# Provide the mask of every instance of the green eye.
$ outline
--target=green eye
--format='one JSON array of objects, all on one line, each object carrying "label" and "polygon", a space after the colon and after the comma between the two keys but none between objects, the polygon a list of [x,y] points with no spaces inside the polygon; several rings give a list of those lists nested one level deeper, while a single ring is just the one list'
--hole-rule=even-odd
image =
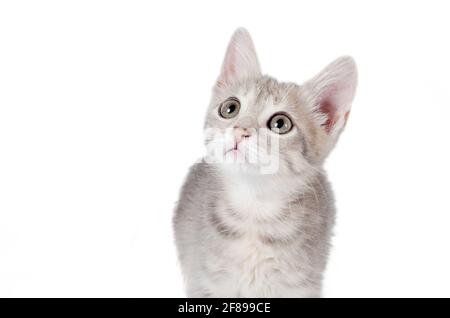
[{"label": "green eye", "polygon": [[283,114],[276,114],[269,120],[268,124],[269,128],[279,134],[284,134],[290,131],[291,130],[293,125],[289,117]]},{"label": "green eye", "polygon": [[220,116],[224,118],[229,119],[234,117],[239,113],[240,107],[240,103],[238,99],[234,97],[231,97],[221,104],[219,111]]}]

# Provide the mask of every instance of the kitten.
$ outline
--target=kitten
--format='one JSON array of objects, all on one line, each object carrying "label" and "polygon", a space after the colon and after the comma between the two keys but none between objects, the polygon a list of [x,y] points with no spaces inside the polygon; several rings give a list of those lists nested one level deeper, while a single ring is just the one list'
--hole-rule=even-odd
[{"label": "kitten", "polygon": [[316,76],[302,85],[279,82],[271,77],[262,75],[252,40],[246,30],[238,29],[231,38],[220,73],[214,88],[205,123],[205,140],[208,156],[191,168],[180,195],[174,218],[175,239],[188,297],[320,297],[323,272],[326,265],[335,213],[333,194],[322,166],[345,125],[356,89],[357,75],[356,65],[351,57],[340,57]]}]

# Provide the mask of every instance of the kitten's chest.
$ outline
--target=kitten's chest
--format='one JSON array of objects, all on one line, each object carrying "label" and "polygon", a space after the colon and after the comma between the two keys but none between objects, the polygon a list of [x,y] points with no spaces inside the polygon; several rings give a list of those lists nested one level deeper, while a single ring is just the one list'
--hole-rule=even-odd
[{"label": "kitten's chest", "polygon": [[286,195],[277,189],[264,188],[263,192],[260,187],[250,188],[246,186],[229,187],[226,193],[226,199],[216,206],[220,206],[216,212],[220,223],[238,238],[238,248],[244,248],[248,254],[263,255],[267,254],[260,251],[271,251],[265,245],[269,242],[280,240],[284,240],[295,235],[298,231],[301,221],[300,214],[297,207],[293,206]]},{"label": "kitten's chest", "polygon": [[274,189],[271,187],[264,187],[264,191],[256,186],[252,187],[247,185],[239,185],[232,187],[228,187],[226,191],[226,197],[231,208],[236,211],[236,213],[244,217],[264,219],[273,216],[286,208],[286,197],[280,193],[279,189]]},{"label": "kitten's chest", "polygon": [[229,282],[230,289],[229,293],[245,297],[247,295],[258,295],[262,297],[270,297],[280,283],[280,273],[286,274],[292,266],[293,258],[289,256],[288,247],[279,244],[296,235],[295,227],[287,215],[288,208],[284,200],[276,196],[259,197],[243,192],[236,191],[229,194],[231,197],[229,209],[219,211],[222,224],[228,227],[229,231],[236,234],[232,237],[222,238],[222,249],[219,256],[220,268],[226,269],[223,281]]},{"label": "kitten's chest", "polygon": [[264,243],[257,235],[251,232],[238,239],[228,243],[222,251],[222,255],[219,259],[220,264],[217,268],[223,269],[223,275],[220,280],[221,284],[213,286],[213,290],[220,286],[220,290],[214,293],[219,296],[223,292],[227,295],[233,295],[236,297],[273,297],[279,294],[286,281],[296,281],[300,280],[301,273],[292,270],[296,258],[289,256],[289,251],[276,245]]}]

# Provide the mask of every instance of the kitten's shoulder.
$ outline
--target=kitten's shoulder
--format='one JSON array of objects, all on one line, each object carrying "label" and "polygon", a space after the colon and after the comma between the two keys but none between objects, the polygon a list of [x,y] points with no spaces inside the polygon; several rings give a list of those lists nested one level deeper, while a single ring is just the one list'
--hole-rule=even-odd
[{"label": "kitten's shoulder", "polygon": [[217,190],[218,184],[216,170],[208,164],[203,162],[198,162],[191,166],[181,189],[180,198],[177,205],[177,212],[185,208],[194,206],[198,208],[201,203],[205,201],[204,198],[210,196],[212,192]]},{"label": "kitten's shoulder", "polygon": [[216,180],[217,174],[214,168],[210,165],[204,162],[200,162],[193,164],[190,168],[184,183],[182,191],[187,191],[189,188],[194,187],[193,191],[199,191],[210,188],[213,185],[217,183]]},{"label": "kitten's shoulder", "polygon": [[300,196],[303,207],[310,211],[315,211],[315,214],[323,218],[331,218],[331,220],[334,220],[335,210],[335,201],[331,183],[330,183],[325,171],[321,171],[310,181],[307,190]]}]

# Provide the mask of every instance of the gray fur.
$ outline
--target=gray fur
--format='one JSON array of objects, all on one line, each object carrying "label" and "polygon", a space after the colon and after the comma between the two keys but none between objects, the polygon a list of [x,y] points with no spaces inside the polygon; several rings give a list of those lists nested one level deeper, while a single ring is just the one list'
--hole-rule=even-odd
[{"label": "gray fur", "polygon": [[[258,130],[266,127],[267,118],[273,113],[281,111],[289,115],[295,126],[291,132],[279,137],[279,168],[275,173],[266,175],[257,173],[257,165],[220,164],[201,162],[192,167],[183,186],[175,212],[174,221],[175,238],[181,267],[186,281],[187,295],[193,297],[320,297],[323,274],[326,266],[335,214],[333,193],[322,166],[323,162],[336,142],[345,122],[354,92],[340,95],[334,99],[333,120],[325,129],[325,121],[331,114],[327,114],[321,106],[329,95],[324,93],[332,85],[332,94],[338,89],[354,89],[355,85],[343,85],[349,81],[349,71],[356,75],[353,59],[343,58],[332,64],[315,78],[301,86],[291,83],[281,83],[270,77],[261,75],[251,39],[246,31],[238,30],[230,42],[221,75],[215,87],[205,122],[205,128],[211,127],[224,131],[231,127],[244,127]],[[218,115],[217,109],[224,100],[234,95],[241,100],[241,110],[237,118],[225,120]],[[242,70],[242,76],[236,71],[236,67],[226,63],[236,63]],[[207,144],[215,140],[213,135],[206,139]],[[230,60],[230,56],[239,56],[239,61]],[[239,50],[239,55],[231,50]]]}]

